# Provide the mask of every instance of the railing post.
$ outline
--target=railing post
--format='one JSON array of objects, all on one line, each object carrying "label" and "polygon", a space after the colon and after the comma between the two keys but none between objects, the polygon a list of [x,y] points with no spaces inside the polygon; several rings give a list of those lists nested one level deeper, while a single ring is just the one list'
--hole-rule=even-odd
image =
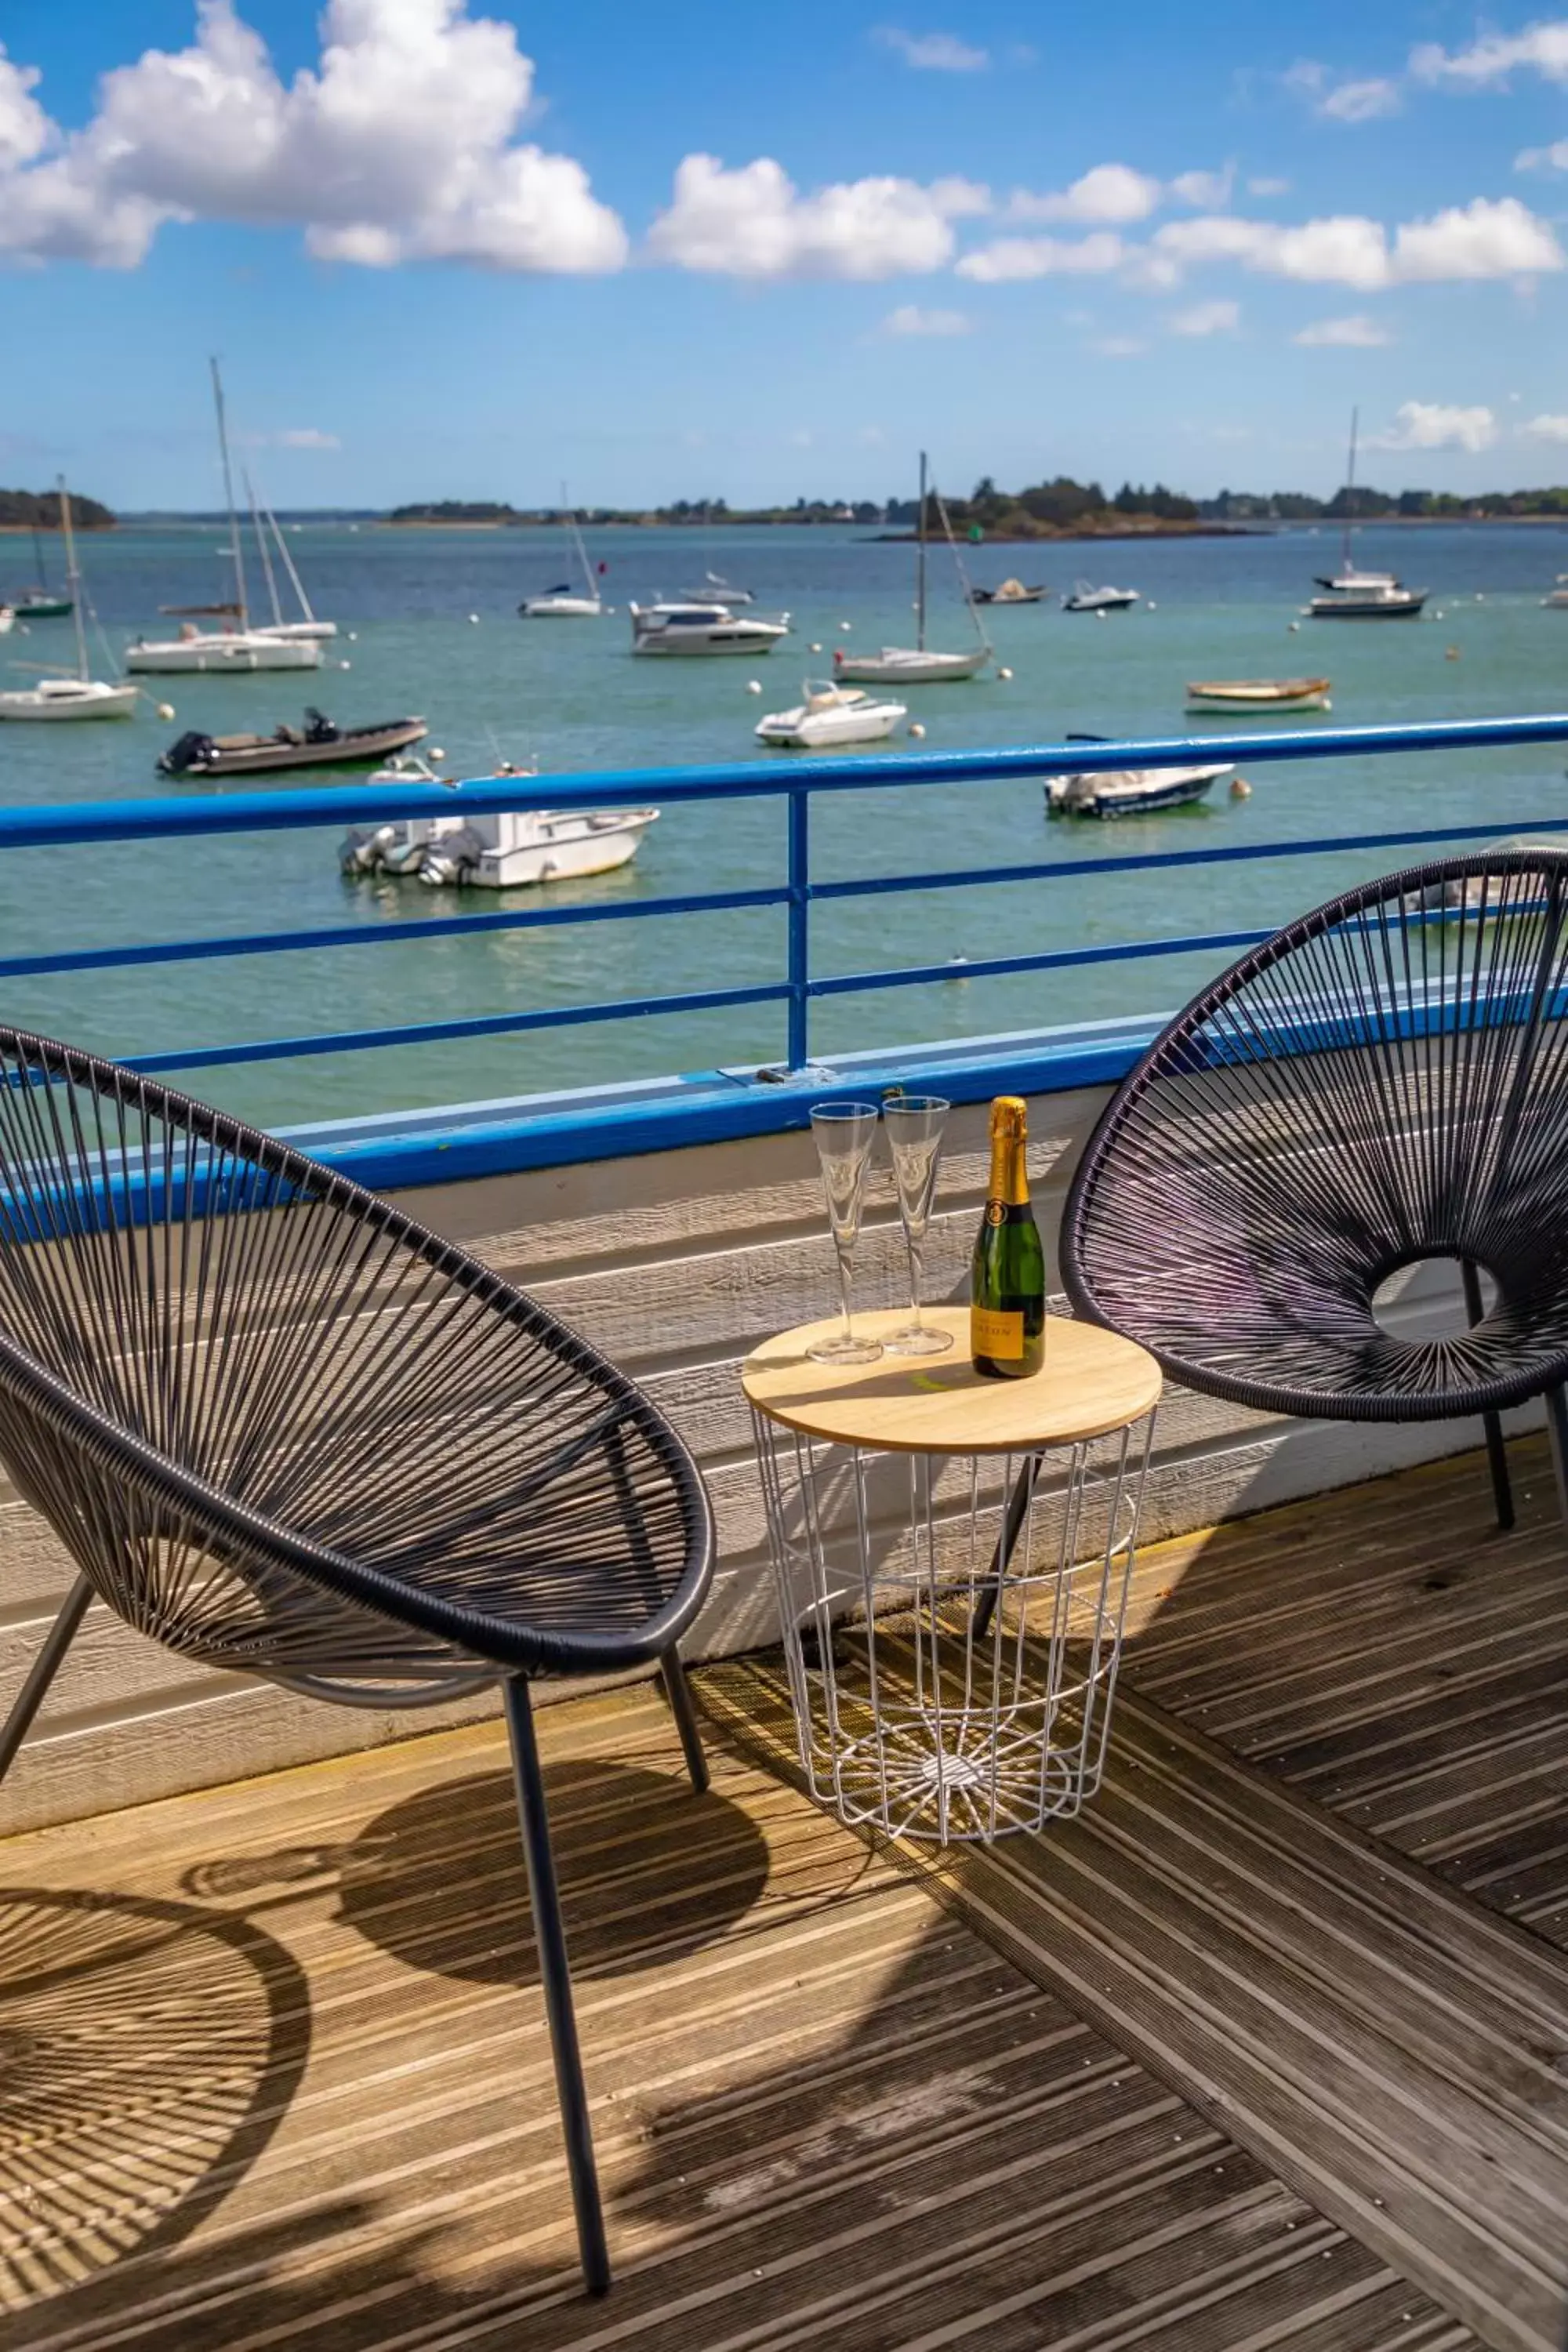
[{"label": "railing post", "polygon": [[788,1018],[787,1065],[792,1071],[804,1068],[809,1061],[808,1028],[809,933],[809,786],[792,787],[788,799]]}]

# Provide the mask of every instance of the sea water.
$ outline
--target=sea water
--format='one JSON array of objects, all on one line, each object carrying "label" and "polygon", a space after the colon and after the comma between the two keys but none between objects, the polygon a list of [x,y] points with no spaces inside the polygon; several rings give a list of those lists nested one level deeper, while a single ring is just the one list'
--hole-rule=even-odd
[{"label": "sea water", "polygon": [[[911,641],[914,550],[852,529],[595,530],[587,543],[613,614],[599,620],[520,620],[518,602],[573,575],[559,532],[402,529],[305,524],[289,537],[316,608],[342,630],[317,673],[153,679],[135,723],[0,727],[0,804],[224,791],[160,779],[154,756],[182,730],[271,730],[314,702],[344,725],[422,712],[455,778],[537,758],[545,773],[791,756],[754,745],[755,721],[830,671],[833,651]],[[783,807],[764,801],[668,808],[631,866],[600,878],[504,898],[341,877],[336,846],[356,811],[348,783],[341,827],[5,853],[0,859],[4,954],[346,924],[364,927],[365,946],[5,982],[2,1015],[111,1053],[165,1051],[767,982],[784,976],[784,914],[777,908],[400,943],[400,924],[463,908],[605,903],[779,884],[784,859]],[[1059,859],[1066,879],[818,905],[811,915],[816,976],[952,961],[951,981],[815,1003],[813,1051],[938,1039],[1177,1005],[1225,959],[1214,953],[966,981],[962,960],[1264,927],[1402,859],[1399,850],[1097,876],[1104,856],[1493,820],[1500,836],[1568,813],[1563,745],[1255,767],[1251,796],[1111,824],[1046,823],[1038,782],[957,784],[823,796],[812,808],[813,875],[822,878]],[[1071,730],[1125,736],[1225,731],[1229,720],[1184,717],[1188,679],[1328,674],[1333,717],[1296,725],[1405,723],[1568,708],[1568,615],[1540,604],[1568,556],[1568,529],[1497,525],[1364,529],[1355,557],[1434,592],[1419,623],[1321,624],[1300,617],[1315,573],[1336,568],[1340,541],[1329,529],[1243,537],[966,549],[974,579],[1046,581],[1058,595],[1081,576],[1141,590],[1145,605],[1100,621],[1045,604],[986,610],[984,621],[1011,677],[909,690],[927,751],[1059,740]],[[779,1058],[785,1044],[781,1005],[183,1072],[191,1090],[274,1123]],[[160,627],[159,606],[219,601],[228,591],[221,524],[128,528],[84,541],[89,593],[111,650]],[[765,657],[634,660],[626,605],[697,587],[709,566],[792,614],[794,635]],[[931,550],[930,643],[947,649],[973,641],[950,556]],[[69,623],[55,621],[0,638],[0,675],[73,658]],[[25,542],[0,541],[0,585],[28,569]]]}]

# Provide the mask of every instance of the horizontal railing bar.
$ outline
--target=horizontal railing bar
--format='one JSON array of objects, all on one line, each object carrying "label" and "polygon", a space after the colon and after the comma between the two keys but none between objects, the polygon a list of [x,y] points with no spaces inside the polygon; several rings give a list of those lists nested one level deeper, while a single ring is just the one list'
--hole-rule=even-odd
[{"label": "horizontal railing bar", "polygon": [[511,1014],[490,1015],[365,1031],[348,1031],[233,1045],[115,1056],[121,1066],[148,1075],[190,1067],[228,1066],[409,1045],[426,1045],[552,1027],[562,1027],[781,1001],[790,993],[785,983],[772,983]]},{"label": "horizontal railing bar", "polygon": [[812,997],[824,997],[1100,963],[1150,959],[1191,952],[1233,950],[1259,943],[1273,936],[1273,926],[1259,929],[1124,943],[1079,950],[1047,951],[1014,957],[953,961],[943,964],[837,976],[809,982],[808,992]]},{"label": "horizontal railing bar", "polygon": [[[813,900],[835,900],[930,889],[992,885],[1121,872],[1353,852],[1399,845],[1413,845],[1499,838],[1499,825],[1495,821],[1487,824],[1415,829],[1232,845],[1217,848],[1127,855],[828,882],[808,886]],[[1527,820],[1532,832],[1568,833],[1568,818]]]},{"label": "horizontal railing bar", "polygon": [[343,786],[0,808],[0,849],[340,824],[363,817],[422,816],[510,809],[758,797],[1041,777],[1081,771],[1301,760],[1520,746],[1568,740],[1568,713],[1345,730],[1043,744],[1003,749],[805,759],[785,765],[745,760],[700,767],[611,770],[560,775],[475,778],[455,785],[413,783]]},{"label": "horizontal railing bar", "polygon": [[361,946],[566,925],[783,906],[789,895],[783,887],[645,900],[623,904],[415,919],[374,926],[363,923],[274,933],[221,935],[184,941],[0,958],[0,979],[302,950]]}]

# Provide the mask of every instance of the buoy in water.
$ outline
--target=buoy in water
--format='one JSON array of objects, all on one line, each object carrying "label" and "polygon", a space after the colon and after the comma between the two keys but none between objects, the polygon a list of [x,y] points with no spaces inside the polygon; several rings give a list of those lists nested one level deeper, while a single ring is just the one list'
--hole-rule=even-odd
[{"label": "buoy in water", "polygon": [[1299,632],[1300,625],[1299,621],[1292,621],[1288,625],[1288,633],[1294,634]]},{"label": "buoy in water", "polygon": [[910,736],[915,740],[924,740],[927,731],[923,723],[918,722],[911,722],[908,731]]},{"label": "buoy in water", "polygon": [[1108,618],[1108,612],[1102,607],[1097,608],[1095,617],[1102,621]]},{"label": "buoy in water", "polygon": [[357,642],[357,632],[351,631],[347,633],[349,642],[352,643]]},{"label": "buoy in water", "polygon": [[1146,600],[1145,609],[1150,612],[1154,612],[1157,608],[1155,600]]},{"label": "buoy in water", "polygon": [[1445,659],[1452,662],[1460,660],[1460,648],[1457,646],[1450,646],[1446,648]]},{"label": "buoy in water", "polygon": [[824,649],[820,642],[814,641],[809,646],[809,651],[814,655],[820,655]]},{"label": "buoy in water", "polygon": [[760,681],[754,678],[748,681],[745,689],[749,695],[760,695],[762,690]]},{"label": "buoy in water", "polygon": [[848,620],[841,620],[838,624],[838,627],[841,633],[849,633],[853,625]]},{"label": "buoy in water", "polygon": [[341,671],[349,671],[353,666],[347,658],[343,658],[339,661],[338,666]]},{"label": "buoy in water", "polygon": [[1247,781],[1241,777],[1237,776],[1232,779],[1229,788],[1230,797],[1234,800],[1244,800],[1251,796],[1252,788]]},{"label": "buoy in water", "polygon": [[432,747],[426,756],[433,762],[439,762],[444,761],[447,755],[443,748],[437,747]]},{"label": "buoy in water", "polygon": [[479,616],[474,613],[470,613],[468,617],[470,625],[478,625],[479,621]]},{"label": "buoy in water", "polygon": [[1011,680],[1014,675],[1012,668],[1008,667],[1000,667],[996,674],[999,679],[1005,681]]}]

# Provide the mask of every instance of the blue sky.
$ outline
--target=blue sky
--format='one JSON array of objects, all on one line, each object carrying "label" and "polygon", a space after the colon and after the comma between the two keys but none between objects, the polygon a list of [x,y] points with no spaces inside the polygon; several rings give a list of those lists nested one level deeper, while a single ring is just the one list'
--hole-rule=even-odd
[{"label": "blue sky", "polygon": [[1165,5],[901,6],[810,0],[737,16],[731,2],[449,0],[5,0],[0,27],[0,481],[41,482],[59,468],[119,506],[211,504],[216,489],[204,361],[222,352],[237,423],[276,503],[371,505],[425,495],[549,501],[563,476],[583,502],[906,493],[922,443],[949,487],[1055,474],[1327,490],[1341,478],[1349,407],[1360,402],[1369,479],[1458,489],[1568,478],[1568,20],[1428,5]]}]

